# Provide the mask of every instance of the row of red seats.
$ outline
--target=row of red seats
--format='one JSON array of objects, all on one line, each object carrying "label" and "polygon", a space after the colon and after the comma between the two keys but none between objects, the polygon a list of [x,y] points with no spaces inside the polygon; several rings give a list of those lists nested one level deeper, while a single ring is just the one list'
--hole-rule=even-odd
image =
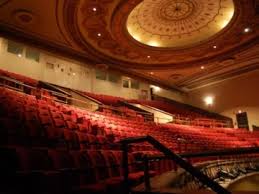
[{"label": "row of red seats", "polygon": [[124,101],[125,99],[120,97],[110,96],[108,95],[96,94],[88,92],[82,92],[82,93],[95,99],[101,102],[106,105],[117,106],[118,106],[119,102],[120,101]]},{"label": "row of red seats", "polygon": [[[111,148],[115,150],[117,146],[113,142],[122,138],[140,135],[132,132],[127,133],[126,129],[138,128],[138,126],[142,123],[138,121],[125,121],[125,119],[108,118],[97,114],[84,111],[79,112],[79,108],[74,110],[72,107],[67,107],[58,103],[51,104],[47,101],[39,100],[32,96],[5,89],[1,89],[3,95],[0,99],[1,111],[1,123],[3,144],[12,144],[38,146],[49,146],[53,147],[57,146],[62,147],[68,147],[69,149],[100,148],[107,149]],[[147,145],[135,145],[132,150],[135,151],[148,150],[152,150],[152,147]],[[151,126],[147,124],[146,129]],[[141,135],[148,134],[146,132]]]},{"label": "row of red seats", "polygon": [[[152,106],[158,108],[176,115],[176,121],[177,119],[179,124],[185,124],[185,120],[181,119],[180,118],[184,116],[192,119],[197,118],[204,118],[205,116],[201,114],[188,110],[187,109],[182,107],[180,103],[172,104],[160,101],[148,101],[132,100],[128,102],[132,102],[144,104]],[[127,101],[126,99],[119,97],[97,94],[86,92],[81,92],[86,95],[96,99],[104,104],[114,106],[118,106],[120,100],[121,101]],[[34,79],[14,73],[3,70],[0,69],[0,75],[12,78],[34,87],[38,86],[38,81]],[[209,122],[205,122],[203,125],[201,122],[191,122],[193,123],[188,123],[186,124],[193,125],[200,125],[204,126],[208,125]],[[128,109],[129,110],[124,110],[126,114],[133,116],[135,111]],[[141,120],[142,119],[143,121],[143,118],[139,118],[142,115],[137,115],[137,117]],[[222,123],[218,123],[218,126],[222,125]]]},{"label": "row of red seats", "polygon": [[[7,192],[19,191],[19,193],[70,193],[100,193],[113,192],[117,193],[123,190],[123,184],[122,151],[100,150],[68,151],[66,150],[30,148],[18,147],[0,147],[1,157],[1,177],[3,178],[0,184],[0,192]],[[129,178],[130,184],[135,184],[140,182],[143,180],[144,174],[142,170],[137,167],[136,162],[132,154],[129,154],[128,160],[129,166]],[[155,175],[155,171],[150,171],[151,176]]]},{"label": "row of red seats", "polygon": [[154,100],[128,100],[128,102],[136,103],[150,106],[155,107],[155,108],[163,110],[172,114],[181,116],[182,117],[187,117],[191,119],[202,117],[204,117],[205,116],[198,113],[184,109],[178,105],[175,104],[173,105],[166,102]]},{"label": "row of red seats", "polygon": [[[246,139],[240,138],[234,135],[230,136],[227,134],[228,130],[229,129],[224,129],[216,128],[213,130],[210,128],[203,128],[187,126],[182,125],[170,124],[165,125],[174,133],[179,135],[183,139],[187,142],[191,142],[191,144],[199,144],[204,146],[204,150],[213,150],[229,148],[245,147],[249,147],[258,146],[259,144],[259,136],[254,136],[254,141],[251,141],[251,139]],[[249,136],[249,132],[244,132]],[[237,133],[240,130],[236,129]]]},{"label": "row of red seats", "polygon": [[[5,151],[1,152],[7,153],[5,165],[0,166],[5,167],[14,164],[18,164],[9,169],[15,169],[14,176],[10,177],[10,181],[2,185],[12,185],[7,188],[20,188],[25,190],[30,189],[31,185],[35,185],[33,193],[37,193],[38,190],[43,191],[57,193],[66,191],[76,193],[89,192],[96,193],[113,192],[118,193],[121,189],[122,178],[121,157],[120,146],[116,142],[126,137],[130,137],[141,136],[149,134],[177,153],[182,152],[196,152],[229,148],[230,147],[247,147],[259,145],[256,139],[258,136],[252,140],[252,134],[242,130],[237,130],[237,135],[229,129],[219,129],[203,128],[169,124],[157,124],[153,122],[145,122],[138,120],[127,119],[114,115],[106,115],[99,112],[93,112],[67,105],[59,103],[37,99],[33,95],[28,95],[0,87],[0,143]],[[133,157],[137,154],[157,154],[152,146],[143,143],[139,145],[133,145],[130,154],[130,180],[134,183],[143,180],[143,173]],[[170,160],[152,161],[149,167],[156,172],[150,171],[152,175],[164,172],[176,168]],[[240,137],[250,137],[249,141]],[[17,186],[13,187],[13,180]],[[11,154],[14,158],[8,158]],[[58,181],[64,181],[60,185]],[[192,162],[197,162],[201,160],[195,160]],[[11,175],[8,170],[7,174]]]},{"label": "row of red seats", "polygon": [[190,110],[184,105],[180,103],[176,103],[176,101],[174,104],[162,101],[155,100],[149,101],[151,100],[128,100],[128,102],[136,103],[139,104],[146,105],[165,111],[174,115],[174,123],[179,124],[195,126],[214,127],[224,127],[228,125],[229,125],[228,121],[209,116],[205,114],[202,114],[198,112],[194,112],[193,110]]},{"label": "row of red seats", "polygon": [[65,113],[61,114],[56,106],[50,106],[47,101],[38,100],[32,96],[5,89],[1,89],[0,106],[0,114],[1,140],[2,138],[1,144],[8,144],[31,145],[48,146],[50,145],[55,146],[60,145],[67,146],[74,149],[94,147],[107,146],[106,144],[110,143],[101,131],[91,127],[89,120],[82,118],[77,118],[77,115],[70,112],[66,114]]},{"label": "row of red seats", "polygon": [[[248,142],[244,140],[236,138],[232,138],[227,135],[218,134],[210,129],[203,128],[205,129],[201,133],[196,130],[200,128],[195,127],[176,125],[158,125],[154,123],[129,120],[104,115],[70,107],[66,107],[58,103],[49,104],[49,102],[37,100],[28,94],[25,101],[19,96],[13,99],[13,103],[8,103],[14,95],[8,96],[7,94],[8,100],[3,101],[3,107],[6,107],[4,113],[8,118],[20,119],[24,116],[23,121],[26,125],[26,130],[32,130],[33,139],[37,139],[35,134],[42,134],[42,130],[38,130],[43,128],[49,139],[59,140],[65,137],[65,140],[73,145],[78,145],[78,139],[86,139],[82,133],[86,133],[99,136],[105,136],[101,139],[109,140],[109,142],[123,138],[133,136],[140,136],[148,134],[152,135],[167,146],[171,148],[175,151],[192,151],[193,148],[196,151],[201,151],[208,148],[207,145],[210,145],[210,149],[218,149],[226,147],[251,146],[256,142]],[[184,136],[185,141],[196,146],[188,146],[183,142],[177,140],[176,133],[179,137]],[[147,150],[152,150],[152,148],[143,146]],[[40,127],[36,126],[40,124]],[[36,128],[38,131],[34,131]],[[215,137],[221,137],[216,139]]]},{"label": "row of red seats", "polygon": [[36,87],[38,85],[38,81],[34,79],[30,78],[29,77],[14,73],[0,69],[0,76],[9,77],[9,78],[16,79],[16,80],[28,85]]}]

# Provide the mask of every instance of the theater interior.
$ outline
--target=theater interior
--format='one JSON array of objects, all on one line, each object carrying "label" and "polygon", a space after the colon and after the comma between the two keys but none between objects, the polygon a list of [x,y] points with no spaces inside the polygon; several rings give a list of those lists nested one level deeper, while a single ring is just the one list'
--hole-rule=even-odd
[{"label": "theater interior", "polygon": [[0,0],[0,175],[0,194],[7,194],[193,194],[214,193],[223,194],[259,194],[259,4],[259,0],[27,0]]}]

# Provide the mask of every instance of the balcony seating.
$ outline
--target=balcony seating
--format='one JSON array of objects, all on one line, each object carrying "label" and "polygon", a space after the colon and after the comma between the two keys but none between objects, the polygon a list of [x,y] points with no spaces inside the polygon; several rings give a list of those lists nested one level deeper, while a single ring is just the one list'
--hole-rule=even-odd
[{"label": "balcony seating", "polygon": [[[258,145],[259,133],[251,133],[241,129],[215,128],[209,128],[172,124],[158,124],[151,122],[145,122],[137,120],[131,120],[115,115],[105,115],[98,112],[92,112],[55,102],[38,99],[34,96],[0,87],[0,149],[6,159],[0,161],[3,165],[13,167],[9,169],[3,169],[3,175],[8,176],[0,189],[7,190],[18,188],[25,193],[29,191],[36,193],[40,191],[51,193],[62,193],[71,191],[75,193],[93,192],[91,193],[120,192],[123,172],[122,165],[122,155],[118,141],[126,137],[130,137],[150,135],[177,153],[186,152],[197,152],[229,148],[250,147]],[[132,185],[143,180],[142,166],[137,164],[135,157],[140,154],[157,154],[154,148],[147,143],[131,144],[129,156],[130,172],[129,178]],[[175,168],[174,162],[168,160],[150,162],[150,174],[155,175]],[[196,159],[191,162],[198,162],[202,160]],[[33,183],[33,187],[29,186]]]}]

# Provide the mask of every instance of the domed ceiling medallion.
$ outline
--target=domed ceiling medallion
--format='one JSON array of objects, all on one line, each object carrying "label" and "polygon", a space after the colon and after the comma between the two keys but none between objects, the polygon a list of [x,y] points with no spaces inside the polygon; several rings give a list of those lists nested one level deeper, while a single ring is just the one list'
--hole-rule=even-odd
[{"label": "domed ceiling medallion", "polygon": [[205,41],[223,29],[231,20],[234,14],[234,5],[233,0],[144,0],[133,9],[129,15],[126,24],[129,34],[137,41],[146,45],[156,47],[181,47],[190,46]]}]

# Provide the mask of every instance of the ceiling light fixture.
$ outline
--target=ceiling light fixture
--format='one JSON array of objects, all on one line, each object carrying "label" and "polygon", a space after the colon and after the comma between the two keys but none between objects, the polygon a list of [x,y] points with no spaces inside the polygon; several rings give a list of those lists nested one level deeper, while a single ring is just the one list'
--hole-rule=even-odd
[{"label": "ceiling light fixture", "polygon": [[97,36],[100,37],[101,37],[101,33],[98,33]]},{"label": "ceiling light fixture", "polygon": [[97,8],[94,7],[92,10],[95,12],[97,11]]},{"label": "ceiling light fixture", "polygon": [[215,49],[218,47],[215,45],[212,47]]}]

